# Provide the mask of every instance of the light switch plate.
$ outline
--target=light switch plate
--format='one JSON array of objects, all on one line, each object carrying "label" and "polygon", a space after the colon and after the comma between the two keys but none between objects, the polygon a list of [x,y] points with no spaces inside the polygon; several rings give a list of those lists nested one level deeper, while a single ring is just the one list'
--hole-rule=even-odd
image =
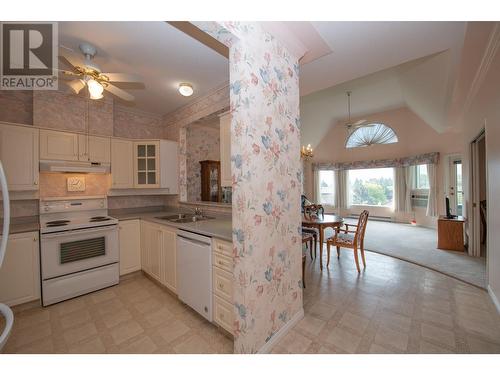
[{"label": "light switch plate", "polygon": [[86,187],[85,181],[85,177],[68,177],[67,180],[67,191],[70,192],[78,192],[85,191]]}]

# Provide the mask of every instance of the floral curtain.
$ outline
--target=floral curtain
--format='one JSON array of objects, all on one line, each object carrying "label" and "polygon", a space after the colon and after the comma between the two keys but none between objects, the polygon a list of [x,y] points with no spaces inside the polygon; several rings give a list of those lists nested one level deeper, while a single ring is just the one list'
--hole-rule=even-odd
[{"label": "floral curtain", "polygon": [[408,157],[389,159],[360,161],[341,163],[313,163],[313,170],[339,170],[362,169],[376,168],[405,167],[423,164],[437,164],[439,160],[439,152],[432,152]]},{"label": "floral curtain", "polygon": [[405,168],[405,183],[406,187],[405,198],[405,212],[412,212],[411,190],[414,185],[414,172],[415,166],[408,166],[406,167]]},{"label": "floral curtain", "polygon": [[335,170],[335,207],[338,209],[344,209],[348,207],[347,184],[347,180],[348,180],[347,176],[348,170]]},{"label": "floral curtain", "polygon": [[[394,193],[395,205],[395,212],[406,212],[407,210],[406,193],[408,189],[406,182],[406,167],[396,167],[395,170]],[[410,204],[411,206],[411,201]]]}]

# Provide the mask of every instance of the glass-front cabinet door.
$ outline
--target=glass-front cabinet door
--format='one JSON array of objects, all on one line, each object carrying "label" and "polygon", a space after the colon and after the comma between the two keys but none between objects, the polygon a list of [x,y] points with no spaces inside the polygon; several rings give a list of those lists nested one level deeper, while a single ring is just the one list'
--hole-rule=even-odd
[{"label": "glass-front cabinet door", "polygon": [[135,172],[134,183],[135,187],[142,188],[157,188],[160,186],[159,165],[159,141],[153,141],[149,142],[136,142],[135,144],[134,157],[135,155],[134,172]]}]

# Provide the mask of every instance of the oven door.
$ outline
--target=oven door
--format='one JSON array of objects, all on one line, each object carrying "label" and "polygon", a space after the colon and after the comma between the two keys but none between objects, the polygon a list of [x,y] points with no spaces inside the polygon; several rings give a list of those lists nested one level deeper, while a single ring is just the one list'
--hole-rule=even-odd
[{"label": "oven door", "polygon": [[118,233],[118,229],[117,225],[47,234],[42,234],[41,239],[41,263],[42,279],[44,280],[118,262],[119,258]]}]

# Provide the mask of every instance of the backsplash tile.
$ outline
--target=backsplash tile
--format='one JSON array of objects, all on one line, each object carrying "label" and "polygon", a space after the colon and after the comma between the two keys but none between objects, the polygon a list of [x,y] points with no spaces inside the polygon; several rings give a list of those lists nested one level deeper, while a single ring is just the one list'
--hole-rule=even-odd
[{"label": "backsplash tile", "polygon": [[[31,216],[35,216],[39,214],[39,203],[38,199],[30,199],[28,200],[10,200],[10,206],[11,218]],[[0,201],[0,218],[4,217],[3,216],[3,203],[4,202]]]},{"label": "backsplash tile", "polygon": [[[67,173],[40,173],[40,198],[59,197],[91,196],[106,195],[111,185],[111,174],[89,174]],[[67,178],[77,176],[85,178],[85,183],[86,187],[85,191],[69,192],[67,190]]]}]

